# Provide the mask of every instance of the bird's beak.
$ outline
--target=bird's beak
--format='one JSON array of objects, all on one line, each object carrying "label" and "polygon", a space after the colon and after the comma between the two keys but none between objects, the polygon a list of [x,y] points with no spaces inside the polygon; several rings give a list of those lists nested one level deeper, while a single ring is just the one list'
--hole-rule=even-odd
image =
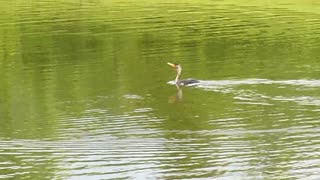
[{"label": "bird's beak", "polygon": [[173,67],[176,67],[175,64],[170,63],[168,62],[167,64]]}]

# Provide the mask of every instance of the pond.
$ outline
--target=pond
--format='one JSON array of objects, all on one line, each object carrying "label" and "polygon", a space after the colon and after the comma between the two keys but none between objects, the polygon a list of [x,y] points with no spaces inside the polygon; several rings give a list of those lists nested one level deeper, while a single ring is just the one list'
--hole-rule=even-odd
[{"label": "pond", "polygon": [[[320,179],[320,127],[320,4],[310,0],[250,2],[243,0],[200,1],[160,0],[113,1],[81,0],[53,1],[40,0],[36,1],[1,1],[0,50],[0,179],[202,179]],[[175,69],[167,65],[168,62],[181,64],[183,78],[197,78],[200,82],[193,86],[178,87],[171,83],[176,77]]]}]

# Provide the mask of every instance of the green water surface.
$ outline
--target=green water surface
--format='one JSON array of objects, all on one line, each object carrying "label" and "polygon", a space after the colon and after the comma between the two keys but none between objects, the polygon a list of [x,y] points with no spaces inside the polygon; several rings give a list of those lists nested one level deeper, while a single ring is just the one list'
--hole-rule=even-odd
[{"label": "green water surface", "polygon": [[[0,29],[0,179],[177,179],[320,179],[320,78],[320,4],[315,1],[289,0],[258,2],[243,0],[206,0],[202,1],[158,0],[115,1],[83,0],[52,1],[46,0],[24,1],[0,1]],[[201,80],[197,86],[178,88],[170,83],[175,77],[175,71],[166,62],[181,63],[184,78],[192,77]]]}]

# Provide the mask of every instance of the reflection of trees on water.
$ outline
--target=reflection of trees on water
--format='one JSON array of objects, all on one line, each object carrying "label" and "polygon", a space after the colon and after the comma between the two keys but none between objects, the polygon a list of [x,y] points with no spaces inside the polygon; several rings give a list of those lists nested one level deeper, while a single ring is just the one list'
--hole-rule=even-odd
[{"label": "reflection of trees on water", "polygon": [[[201,77],[216,77],[258,75],[274,75],[268,71],[264,72],[259,70],[274,70],[281,73],[284,66],[304,69],[306,63],[311,67],[318,67],[318,62],[314,60],[318,53],[312,47],[319,39],[314,32],[317,28],[293,12],[288,12],[284,9],[267,10],[278,16],[276,21],[270,20],[264,13],[262,18],[253,13],[242,16],[239,9],[223,12],[205,7],[202,13],[194,13],[191,19],[184,19],[190,16],[175,16],[174,11],[162,16],[164,7],[158,5],[151,9],[153,13],[146,13],[148,8],[123,13],[123,8],[131,8],[122,6],[112,13],[101,7],[89,5],[96,12],[82,10],[61,5],[52,11],[38,9],[33,6],[29,6],[32,16],[26,9],[22,11],[14,9],[14,13],[2,18],[6,22],[0,29],[0,108],[0,137],[12,139],[54,139],[61,135],[58,131],[66,126],[78,126],[69,122],[61,123],[61,119],[80,118],[88,108],[109,110],[115,118],[105,117],[96,121],[113,121],[116,126],[121,114],[127,117],[134,113],[138,114],[134,120],[127,118],[122,125],[161,131],[155,135],[165,139],[163,158],[159,161],[164,169],[173,172],[167,176],[174,178],[193,172],[205,177],[224,174],[224,171],[215,170],[214,166],[228,167],[226,163],[214,161],[223,153],[230,159],[236,158],[229,152],[230,148],[217,137],[204,134],[202,132],[219,130],[234,131],[239,126],[245,130],[258,127],[262,124],[271,129],[275,123],[284,129],[296,125],[289,121],[281,124],[276,122],[274,117],[268,119],[263,115],[274,111],[275,107],[259,109],[255,106],[247,112],[241,112],[244,107],[235,105],[232,95],[218,94],[197,89],[177,87],[175,96],[170,97],[172,88],[164,82],[171,77],[165,64],[168,58],[174,58],[185,62],[192,76]],[[241,137],[241,143],[247,143],[253,152],[253,160],[247,159],[253,168],[258,162],[268,167],[278,163],[296,162],[299,148],[302,144],[297,144],[294,151],[290,150],[290,144],[282,145],[288,141],[275,141],[265,137]],[[30,159],[11,154],[20,150],[2,150],[9,154],[2,157],[3,161],[13,162],[27,167],[32,166],[39,174],[31,175],[37,179],[45,171],[50,178],[52,173],[47,171],[56,165],[54,160],[44,159],[40,165],[32,165]],[[133,110],[147,107],[152,110],[142,114],[149,118],[139,118],[139,113]],[[121,97],[126,94],[138,94],[142,100],[129,100]],[[230,115],[239,118],[226,124],[215,119],[230,118]],[[50,157],[50,153],[39,153],[34,152],[27,155],[33,156]],[[300,27],[288,30],[286,20],[290,15],[290,24]],[[317,78],[318,71],[301,71]],[[134,131],[121,136],[125,138],[135,134]],[[184,5],[176,8],[183,10],[178,12],[187,12]],[[141,135],[140,139],[151,138],[149,134]],[[303,61],[292,61],[297,57],[303,57]],[[232,143],[234,135],[225,142]],[[123,133],[122,128],[117,132],[120,137]],[[287,119],[292,119],[300,114],[294,114]],[[214,167],[212,172],[202,170]],[[29,18],[36,22],[25,22]],[[14,172],[6,169],[8,175]],[[264,156],[266,161],[257,159]],[[157,26],[147,26],[156,22]],[[252,24],[260,25],[253,29]],[[296,73],[297,68],[289,70]],[[98,102],[99,97],[106,98]],[[303,21],[304,27],[298,26]],[[278,37],[276,32],[283,32]],[[283,114],[293,113],[289,110]],[[256,61],[245,61],[250,58]],[[269,145],[266,149],[263,144]],[[191,59],[197,60],[191,63]]]}]

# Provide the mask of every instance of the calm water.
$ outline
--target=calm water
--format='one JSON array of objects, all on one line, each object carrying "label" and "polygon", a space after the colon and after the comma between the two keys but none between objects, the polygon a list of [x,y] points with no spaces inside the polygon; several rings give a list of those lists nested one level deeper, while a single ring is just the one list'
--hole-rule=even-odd
[{"label": "calm water", "polygon": [[[235,2],[231,0],[217,1],[148,1],[138,0],[133,2],[117,1],[34,1],[7,1],[1,0],[0,29],[0,179],[186,179],[320,179],[320,5],[313,1],[294,1],[284,0],[250,4],[243,0]],[[198,86],[178,89],[169,83],[175,76],[174,70],[165,63],[176,62],[183,65],[183,77],[193,77],[202,80]]]}]

